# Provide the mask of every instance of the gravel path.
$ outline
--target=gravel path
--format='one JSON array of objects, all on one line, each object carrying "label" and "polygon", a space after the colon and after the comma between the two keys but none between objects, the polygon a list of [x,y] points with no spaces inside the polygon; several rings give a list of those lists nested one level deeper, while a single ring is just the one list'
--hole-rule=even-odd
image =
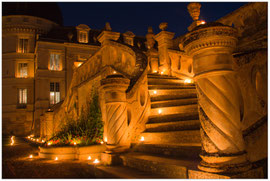
[{"label": "gravel path", "polygon": [[[91,165],[88,165],[87,161],[58,161],[42,159],[38,158],[38,152],[39,150],[37,146],[33,146],[28,143],[21,138],[15,138],[15,145],[11,146],[10,143],[10,138],[3,138],[2,143],[2,178],[95,178],[93,173],[93,169],[91,169]],[[33,157],[31,160],[29,157],[32,153]]]}]

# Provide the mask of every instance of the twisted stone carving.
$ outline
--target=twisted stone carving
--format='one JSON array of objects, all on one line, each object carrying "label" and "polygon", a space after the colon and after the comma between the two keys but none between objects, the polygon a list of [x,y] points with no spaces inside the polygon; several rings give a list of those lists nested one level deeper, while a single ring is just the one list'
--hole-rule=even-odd
[{"label": "twisted stone carving", "polygon": [[[219,25],[215,25],[212,27],[208,27],[191,32],[185,36],[184,48],[187,53],[193,57],[193,62],[197,92],[198,94],[199,111],[201,126],[202,152],[201,155],[202,161],[198,167],[200,169],[209,172],[223,173],[244,171],[250,168],[250,165],[247,161],[244,142],[242,132],[242,126],[240,118],[240,91],[232,67],[232,52],[237,40],[235,36],[234,29],[229,27],[224,28],[224,26]],[[218,33],[223,31],[230,32],[234,32],[229,34],[225,33]],[[203,32],[203,37],[198,33]],[[193,38],[195,34],[197,38]],[[218,43],[220,42],[227,42],[225,43]]]},{"label": "twisted stone carving", "polygon": [[106,113],[106,117],[104,133],[107,137],[107,150],[115,152],[120,152],[124,149],[128,147],[127,134],[128,121],[127,120],[127,114],[126,91],[129,85],[130,80],[125,78],[120,75],[109,75],[106,79],[102,79],[101,82],[102,89],[104,90],[105,94],[104,99],[105,97]]}]

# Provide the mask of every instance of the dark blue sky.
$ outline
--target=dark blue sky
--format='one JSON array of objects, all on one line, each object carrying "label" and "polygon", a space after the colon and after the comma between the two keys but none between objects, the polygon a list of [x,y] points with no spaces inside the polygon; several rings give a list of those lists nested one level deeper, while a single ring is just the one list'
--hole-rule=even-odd
[{"label": "dark blue sky", "polygon": [[[76,26],[80,24],[86,24],[93,29],[102,29],[106,22],[110,22],[113,31],[119,32],[123,33],[127,31],[131,31],[137,35],[145,35],[147,32],[147,27],[152,26],[155,34],[160,31],[158,27],[161,22],[168,22],[168,31],[175,32],[177,37],[187,32],[187,27],[193,22],[186,8],[188,4],[187,2],[81,2],[77,3],[69,2],[62,2],[58,3],[62,11],[65,26]],[[245,2],[220,2],[216,3],[208,2],[199,2],[202,4],[200,18],[208,22],[214,21],[220,18],[246,4]]]}]

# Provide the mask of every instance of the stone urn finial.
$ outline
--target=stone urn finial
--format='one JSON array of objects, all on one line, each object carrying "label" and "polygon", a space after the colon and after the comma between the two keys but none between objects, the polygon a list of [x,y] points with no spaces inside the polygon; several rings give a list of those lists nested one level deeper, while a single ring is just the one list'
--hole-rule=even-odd
[{"label": "stone urn finial", "polygon": [[162,22],[161,24],[160,22],[159,28],[163,31],[165,31],[168,27],[168,23],[166,22]]},{"label": "stone urn finial", "polygon": [[189,3],[187,7],[189,13],[193,20],[196,21],[199,19],[201,5],[200,3],[192,2],[193,3]]},{"label": "stone urn finial", "polygon": [[108,31],[112,31],[112,29],[109,22],[106,22],[105,26],[105,30]]},{"label": "stone urn finial", "polygon": [[148,28],[148,33],[151,34],[153,33],[153,29],[150,25]]}]

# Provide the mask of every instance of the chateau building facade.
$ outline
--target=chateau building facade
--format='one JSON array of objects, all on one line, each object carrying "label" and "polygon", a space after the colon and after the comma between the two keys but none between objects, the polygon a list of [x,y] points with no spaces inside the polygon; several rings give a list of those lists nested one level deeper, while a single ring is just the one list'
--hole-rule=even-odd
[{"label": "chateau building facade", "polygon": [[[39,7],[33,7],[33,3],[3,3],[2,50],[2,123],[3,135],[25,136],[31,134],[47,139],[60,130],[61,125],[70,119],[77,119],[81,111],[90,99],[92,91],[98,90],[104,128],[104,137],[110,151],[119,153],[124,150],[133,148],[138,154],[123,156],[125,166],[135,167],[134,163],[140,159],[140,154],[160,154],[166,156],[183,156],[195,160],[202,159],[198,166],[200,170],[211,173],[236,173],[263,167],[264,171],[253,172],[266,175],[267,159],[267,3],[250,3],[211,23],[206,23],[199,19],[201,5],[197,3],[189,3],[188,10],[193,20],[186,34],[174,38],[175,33],[166,31],[168,23],[161,23],[159,27],[161,31],[156,35],[150,26],[145,36],[137,36],[130,31],[124,33],[114,32],[107,22],[103,30],[94,30],[84,23],[74,27],[63,27],[61,13],[56,3],[45,3],[56,16],[52,17],[45,12],[36,12],[32,9],[43,9]],[[190,171],[188,178],[201,178],[202,174],[196,171]],[[186,178],[184,171],[170,174],[177,177]],[[145,144],[139,144],[142,137]],[[145,171],[154,172],[143,167]]]}]

